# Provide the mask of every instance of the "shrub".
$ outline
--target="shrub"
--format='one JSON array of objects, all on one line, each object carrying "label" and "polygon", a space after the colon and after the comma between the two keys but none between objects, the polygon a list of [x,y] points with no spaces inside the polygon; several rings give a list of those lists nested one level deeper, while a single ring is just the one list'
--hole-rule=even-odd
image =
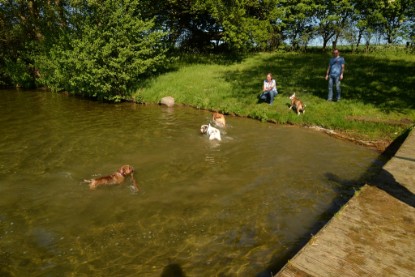
[{"label": "shrub", "polygon": [[78,17],[80,22],[74,22],[74,31],[68,36],[62,36],[50,51],[37,57],[37,65],[41,73],[40,83],[54,90],[65,90],[77,94],[102,100],[119,101],[126,98],[131,90],[135,88],[141,78],[155,71],[166,63],[166,50],[163,46],[163,40],[165,33],[154,29],[153,20],[147,21],[142,20],[139,11],[139,1],[115,1],[107,0],[100,4],[91,2],[82,4],[77,11],[84,14]]}]

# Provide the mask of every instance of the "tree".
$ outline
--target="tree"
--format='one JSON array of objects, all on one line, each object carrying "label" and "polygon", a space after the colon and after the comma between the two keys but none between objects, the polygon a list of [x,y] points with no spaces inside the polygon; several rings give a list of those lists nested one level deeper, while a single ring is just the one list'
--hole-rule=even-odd
[{"label": "tree", "polygon": [[352,21],[353,9],[352,5],[349,0],[316,0],[316,10],[315,15],[317,20],[316,33],[322,36],[323,42],[323,51],[324,51],[329,41],[332,40],[333,48],[336,48],[338,40],[342,33],[345,29]]},{"label": "tree", "polygon": [[201,1],[179,0],[157,0],[153,1],[143,1],[141,8],[143,11],[143,17],[148,19],[155,18],[155,23],[158,28],[168,32],[167,38],[170,45],[177,48],[187,51],[197,51],[201,52],[208,51],[214,46],[212,41],[216,39],[218,35],[220,27],[215,18],[212,17],[208,7],[209,2]]},{"label": "tree", "polygon": [[244,51],[256,49],[263,50],[268,49],[273,45],[278,45],[282,37],[278,34],[279,30],[277,19],[280,12],[277,8],[278,1],[274,0],[257,1],[241,0],[210,0],[208,2],[210,11],[220,26],[221,42],[225,44],[233,51]]},{"label": "tree", "polygon": [[40,77],[39,82],[55,90],[64,90],[78,94],[103,100],[118,101],[127,97],[129,91],[145,76],[154,72],[166,62],[166,49],[163,43],[166,34],[154,28],[154,20],[141,20],[140,7],[140,1],[136,0],[112,1],[113,0],[97,1],[75,2],[71,13],[73,19],[71,23],[72,31],[61,35],[58,41],[48,53],[37,56],[37,65],[40,69]]},{"label": "tree", "polygon": [[398,42],[398,39],[406,36],[408,30],[404,30],[405,23],[407,18],[413,10],[413,6],[415,5],[415,0],[382,0],[384,1],[379,1],[378,5],[382,16],[380,24],[383,28],[386,38],[387,42],[390,44]]},{"label": "tree", "polygon": [[274,47],[280,43],[282,39],[278,23],[279,15],[277,5],[280,1],[274,0],[255,1],[243,0],[197,0],[193,1],[187,0],[155,0],[155,2],[147,2],[144,9],[148,17],[155,16],[157,26],[169,32],[169,42],[176,47],[182,50],[187,50],[203,52],[218,49],[236,51],[243,51],[257,49],[265,50]]},{"label": "tree", "polygon": [[62,0],[30,0],[26,1],[22,0],[2,0],[0,4],[0,47],[2,50],[0,56],[0,74],[1,78],[0,85],[8,85],[12,84],[17,86],[30,87],[34,85],[38,72],[34,65],[33,56],[39,52],[39,45],[42,43],[47,43],[46,39],[54,39],[55,34],[59,32],[66,21],[65,12],[66,1]]},{"label": "tree", "polygon": [[[363,0],[359,1],[355,0],[353,3],[354,10],[357,15],[356,25],[359,31],[358,37],[366,36],[367,44],[375,31],[383,36],[388,44],[398,43],[400,39],[408,37],[411,30],[410,27],[411,18],[413,18],[415,2],[414,0]],[[360,38],[357,43],[360,44]]]},{"label": "tree", "polygon": [[283,32],[285,37],[289,40],[291,44],[293,49],[298,50],[302,46],[306,47],[309,41],[313,37],[315,21],[314,14],[317,7],[314,0],[285,0],[282,5],[282,9],[284,10],[284,15],[282,19],[284,27]]}]

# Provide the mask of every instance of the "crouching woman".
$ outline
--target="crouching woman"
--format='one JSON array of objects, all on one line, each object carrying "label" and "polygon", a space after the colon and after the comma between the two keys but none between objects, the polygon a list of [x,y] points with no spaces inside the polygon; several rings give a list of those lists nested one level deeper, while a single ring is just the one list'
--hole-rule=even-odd
[{"label": "crouching woman", "polygon": [[272,74],[270,73],[268,73],[266,77],[266,80],[264,80],[263,87],[263,91],[259,97],[262,101],[264,101],[270,104],[270,105],[273,103],[275,95],[276,97],[278,93],[275,79],[272,78]]}]

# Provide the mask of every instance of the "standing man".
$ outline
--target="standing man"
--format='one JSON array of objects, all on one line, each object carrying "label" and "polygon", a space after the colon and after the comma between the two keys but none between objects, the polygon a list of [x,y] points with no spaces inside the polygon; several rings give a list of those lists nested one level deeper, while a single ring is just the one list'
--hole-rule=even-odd
[{"label": "standing man", "polygon": [[345,65],[345,61],[343,57],[340,57],[340,53],[339,53],[338,49],[334,49],[333,52],[333,57],[330,59],[329,64],[325,78],[327,80],[329,80],[328,87],[328,101],[332,101],[333,99],[333,83],[335,84],[337,93],[337,101],[339,101],[340,100],[341,92],[340,82],[343,78],[344,69]]}]

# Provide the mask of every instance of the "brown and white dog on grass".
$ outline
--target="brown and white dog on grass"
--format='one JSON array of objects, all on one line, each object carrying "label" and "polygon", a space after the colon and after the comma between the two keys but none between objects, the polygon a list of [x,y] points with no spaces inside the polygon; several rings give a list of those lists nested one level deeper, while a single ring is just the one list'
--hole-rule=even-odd
[{"label": "brown and white dog on grass", "polygon": [[291,101],[291,104],[289,108],[290,110],[294,107],[295,107],[297,114],[300,115],[300,110],[304,115],[305,111],[305,107],[306,107],[300,99],[295,96],[295,93],[294,93],[289,97]]},{"label": "brown and white dog on grass", "polygon": [[132,184],[133,184],[132,188],[136,193],[140,190],[136,181],[133,176],[134,170],[133,166],[127,165],[123,165],[118,171],[110,175],[97,178],[88,180],[83,180],[88,183],[89,183],[89,187],[92,191],[99,187],[115,185],[119,185],[123,183],[125,179],[125,177],[129,175],[131,178]]}]

